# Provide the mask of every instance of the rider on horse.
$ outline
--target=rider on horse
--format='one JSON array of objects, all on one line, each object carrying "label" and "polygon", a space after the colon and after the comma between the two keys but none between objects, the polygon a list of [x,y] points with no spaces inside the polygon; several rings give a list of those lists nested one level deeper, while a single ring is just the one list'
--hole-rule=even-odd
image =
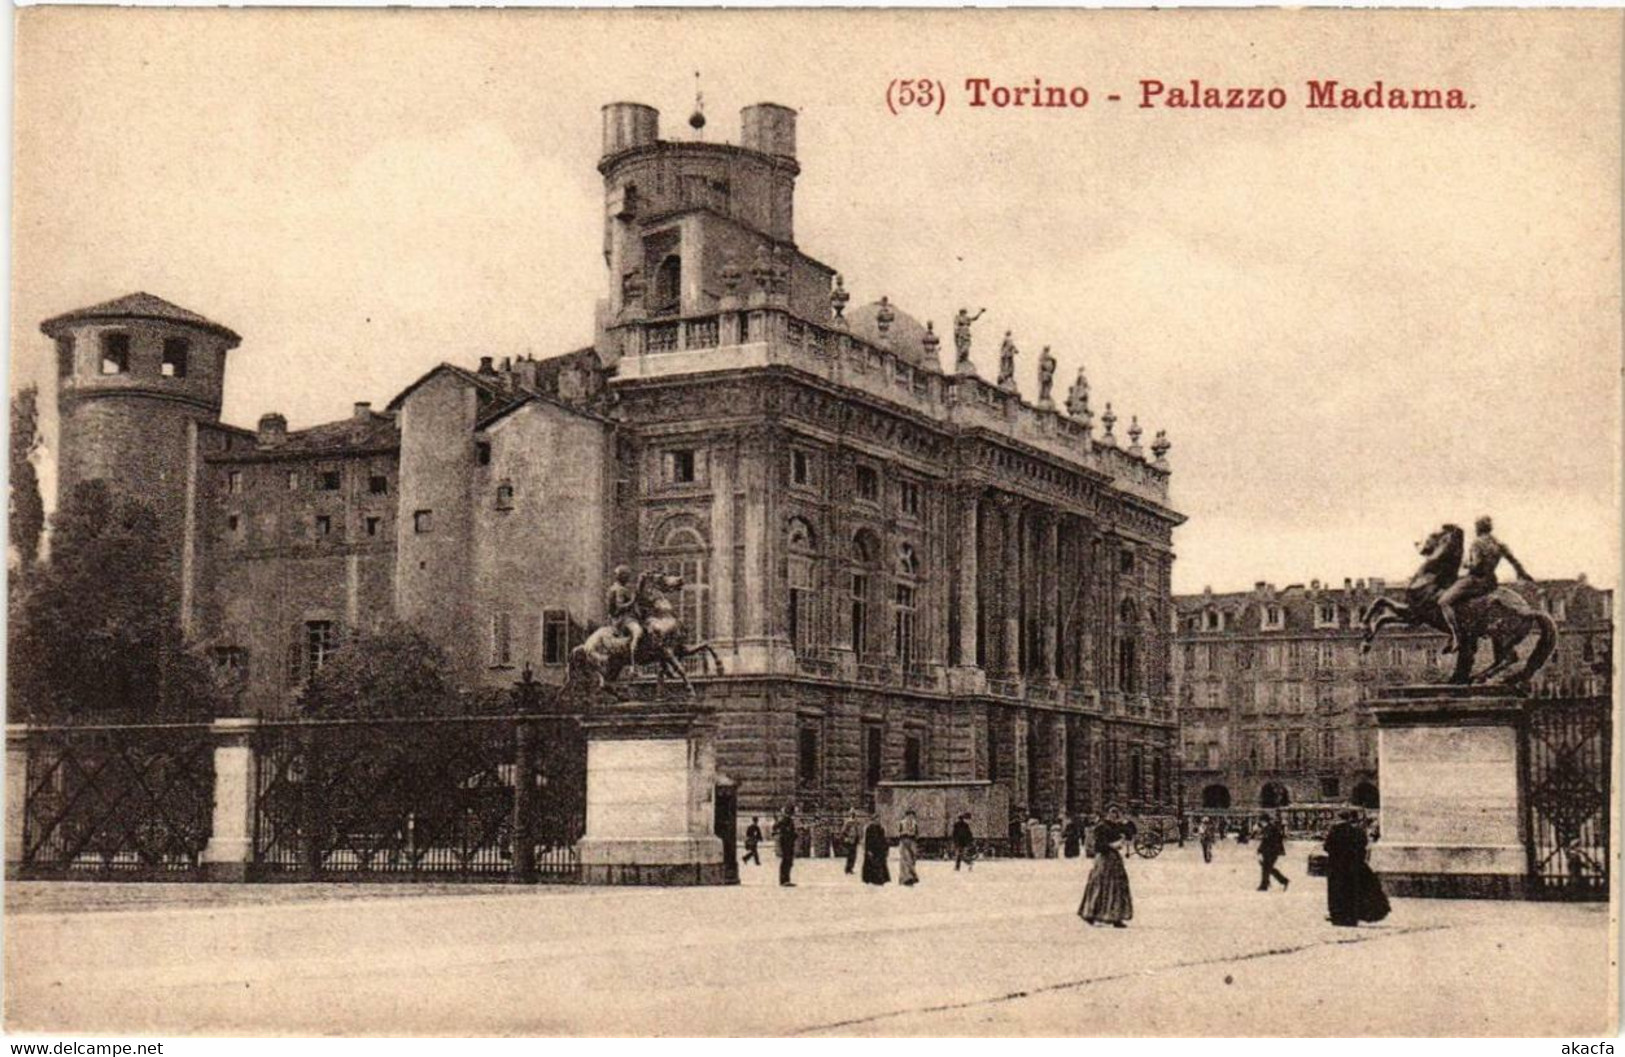
[{"label": "rider on horse", "polygon": [[606,609],[609,624],[617,634],[630,636],[628,656],[635,659],[643,635],[642,606],[639,589],[631,586],[632,571],[625,565],[618,565],[614,571],[614,579],[606,593]]},{"label": "rider on horse", "polygon": [[1456,607],[1476,598],[1491,594],[1497,587],[1496,569],[1504,556],[1522,580],[1532,579],[1512,552],[1492,535],[1493,524],[1490,517],[1484,515],[1475,522],[1476,537],[1470,547],[1462,576],[1445,589],[1438,599],[1437,604],[1449,633],[1449,640],[1440,651],[1442,655],[1456,652],[1460,646],[1460,632]]}]

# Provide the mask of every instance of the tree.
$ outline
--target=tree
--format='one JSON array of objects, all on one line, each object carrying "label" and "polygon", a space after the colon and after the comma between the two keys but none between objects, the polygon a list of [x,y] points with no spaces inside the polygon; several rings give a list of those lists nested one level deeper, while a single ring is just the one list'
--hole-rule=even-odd
[{"label": "tree", "polygon": [[448,661],[443,652],[417,629],[403,622],[389,622],[358,633],[331,655],[311,678],[299,700],[300,711],[307,716],[326,718],[362,718],[443,715],[456,713],[458,697]]},{"label": "tree", "polygon": [[71,491],[52,520],[53,540],[50,560],[36,567],[12,599],[9,671],[13,717],[41,721],[177,718],[207,718],[228,703],[209,663],[185,646],[179,623],[178,585],[173,563],[153,508],[132,497],[114,492],[104,481],[89,481]]},{"label": "tree", "polygon": [[37,472],[31,458],[39,443],[37,388],[31,385],[13,395],[11,403],[9,540],[17,555],[21,568],[26,571],[37,559],[46,518]]}]

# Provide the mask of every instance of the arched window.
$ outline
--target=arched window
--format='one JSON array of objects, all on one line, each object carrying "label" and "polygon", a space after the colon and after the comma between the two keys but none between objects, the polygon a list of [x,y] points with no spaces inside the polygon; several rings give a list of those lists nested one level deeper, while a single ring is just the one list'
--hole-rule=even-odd
[{"label": "arched window", "polygon": [[815,563],[816,549],[815,535],[809,523],[800,517],[791,517],[786,525],[788,603],[787,610],[787,635],[798,654],[819,644]]},{"label": "arched window", "polygon": [[655,271],[654,293],[651,310],[658,313],[675,312],[680,308],[681,296],[681,258],[676,254],[671,254],[662,259]]},{"label": "arched window", "polygon": [[1380,806],[1380,799],[1378,787],[1370,782],[1360,782],[1354,788],[1351,795],[1351,800],[1354,805],[1364,808],[1375,809]]},{"label": "arched window", "polygon": [[1204,788],[1202,792],[1202,807],[1210,809],[1228,809],[1231,805],[1231,798],[1228,788],[1221,784],[1213,784]]},{"label": "arched window", "polygon": [[656,537],[658,552],[654,563],[662,572],[682,577],[683,585],[678,598],[672,600],[687,632],[690,643],[709,638],[711,624],[708,574],[708,545],[700,529],[689,518],[674,518],[665,525]]}]

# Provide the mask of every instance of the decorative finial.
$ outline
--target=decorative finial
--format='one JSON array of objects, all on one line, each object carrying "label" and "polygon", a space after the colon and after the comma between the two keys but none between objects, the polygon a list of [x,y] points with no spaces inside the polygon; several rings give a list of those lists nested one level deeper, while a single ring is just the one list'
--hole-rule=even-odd
[{"label": "decorative finial", "polygon": [[1167,470],[1169,466],[1166,457],[1172,443],[1167,438],[1166,430],[1158,430],[1151,447],[1155,460],[1154,464],[1158,469]]},{"label": "decorative finial", "polygon": [[1104,444],[1115,446],[1117,442],[1113,432],[1117,417],[1112,409],[1112,404],[1108,400],[1102,420],[1105,432],[1101,439]]},{"label": "decorative finial", "polygon": [[1140,439],[1143,434],[1143,429],[1138,425],[1137,416],[1131,416],[1131,425],[1128,431],[1131,444],[1128,450],[1130,454],[1137,456],[1143,455],[1143,449],[1140,443]]},{"label": "decorative finial", "polygon": [[703,93],[700,87],[700,72],[695,70],[696,92],[695,110],[688,119],[689,126],[694,129],[697,139],[702,137],[702,131],[706,123],[703,107]]},{"label": "decorative finial", "polygon": [[883,340],[887,337],[890,328],[896,317],[895,312],[889,302],[889,297],[883,295],[880,300],[876,318],[877,327],[880,335]]},{"label": "decorative finial", "polygon": [[837,325],[844,328],[846,324],[844,317],[844,309],[851,297],[850,293],[845,289],[842,276],[838,273],[833,277],[833,285],[830,295],[830,301]]},{"label": "decorative finial", "polygon": [[940,368],[939,350],[941,341],[934,332],[934,321],[928,321],[925,334],[921,340],[926,362],[930,366]]}]

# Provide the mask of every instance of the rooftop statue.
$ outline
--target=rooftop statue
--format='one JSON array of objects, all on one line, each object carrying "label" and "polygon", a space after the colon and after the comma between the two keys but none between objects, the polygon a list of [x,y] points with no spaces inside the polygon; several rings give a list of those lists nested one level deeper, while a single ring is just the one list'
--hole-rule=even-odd
[{"label": "rooftop statue", "polygon": [[619,697],[612,685],[631,667],[646,664],[657,664],[657,692],[663,690],[667,675],[676,675],[690,696],[696,696],[682,663],[688,656],[707,656],[716,674],[722,674],[723,666],[714,649],[707,642],[687,643],[687,631],[668,596],[680,592],[684,583],[682,576],[646,571],[637,577],[635,588],[631,584],[631,572],[626,566],[618,566],[612,583],[606,592],[607,620],[580,645],[570,651],[565,688],[572,686],[583,674],[596,677],[598,688]]},{"label": "rooftop statue", "polygon": [[1053,407],[1052,391],[1057,364],[1056,360],[1051,353],[1049,346],[1044,346],[1039,357],[1038,370],[1039,389],[1038,406],[1045,408]]},{"label": "rooftop statue", "polygon": [[971,334],[971,325],[985,313],[985,307],[979,310],[974,316],[969,314],[967,309],[962,307],[958,312],[954,320],[954,339],[956,355],[956,372],[962,374],[975,373],[970,361],[970,355],[972,339]]},{"label": "rooftop statue", "polygon": [[1000,348],[1000,364],[997,385],[1004,389],[1016,390],[1015,371],[1015,358],[1019,351],[1012,339],[1012,332],[1007,330]]},{"label": "rooftop statue", "polygon": [[[1451,637],[1442,653],[1454,653],[1457,659],[1448,683],[1456,685],[1497,681],[1527,690],[1530,682],[1549,659],[1556,645],[1557,629],[1552,617],[1527,603],[1518,593],[1497,584],[1496,567],[1504,556],[1523,580],[1531,579],[1506,547],[1493,538],[1491,520],[1486,516],[1477,522],[1477,535],[1463,568],[1464,532],[1459,526],[1447,523],[1418,546],[1424,562],[1408,586],[1404,603],[1381,596],[1367,608],[1363,620],[1362,652],[1368,652],[1376,633],[1389,624],[1433,628]],[[1472,672],[1479,639],[1488,637],[1493,647],[1493,661],[1480,672]],[[1506,674],[1520,659],[1516,648],[1533,633],[1537,635],[1533,648],[1514,673]]]}]

